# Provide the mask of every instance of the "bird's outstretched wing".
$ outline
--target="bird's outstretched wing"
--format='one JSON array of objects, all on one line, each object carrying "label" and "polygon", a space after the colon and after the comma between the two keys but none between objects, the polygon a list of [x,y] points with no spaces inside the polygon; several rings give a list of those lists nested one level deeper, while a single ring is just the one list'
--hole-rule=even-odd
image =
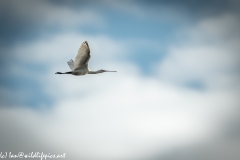
[{"label": "bird's outstretched wing", "polygon": [[74,64],[74,70],[76,70],[88,67],[88,62],[90,58],[90,49],[88,45],[88,42],[86,41],[84,42],[83,42],[78,51],[78,53],[75,59]]},{"label": "bird's outstretched wing", "polygon": [[74,61],[72,59],[67,62],[71,70],[74,70]]}]

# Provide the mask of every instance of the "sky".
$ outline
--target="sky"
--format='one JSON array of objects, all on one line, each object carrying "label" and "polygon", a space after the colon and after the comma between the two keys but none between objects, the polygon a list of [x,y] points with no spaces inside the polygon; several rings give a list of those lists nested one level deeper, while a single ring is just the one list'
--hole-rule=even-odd
[{"label": "sky", "polygon": [[[130,0],[126,1],[77,1],[73,0],[65,1],[44,0],[40,1],[22,0],[0,0],[0,63],[1,67],[0,86],[0,153],[41,152],[48,154],[61,154],[66,153],[66,160],[80,159],[87,160],[223,160],[238,160],[240,156],[240,102],[239,98],[240,88],[240,14],[239,10],[240,4],[238,0],[200,1],[181,0],[159,1]],[[85,39],[90,44],[91,56],[88,67],[92,70],[104,69],[117,71],[117,73],[106,73],[94,75],[77,76],[67,75],[55,75],[57,71],[64,72],[70,70],[66,63],[70,58],[74,60],[79,47]]]}]

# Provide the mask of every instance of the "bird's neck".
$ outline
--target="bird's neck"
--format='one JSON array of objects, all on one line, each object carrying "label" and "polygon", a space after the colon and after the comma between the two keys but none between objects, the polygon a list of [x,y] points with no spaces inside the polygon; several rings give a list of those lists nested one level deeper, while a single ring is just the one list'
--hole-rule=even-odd
[{"label": "bird's neck", "polygon": [[102,73],[104,71],[100,70],[97,70],[99,71],[89,71],[88,74],[93,74]]}]

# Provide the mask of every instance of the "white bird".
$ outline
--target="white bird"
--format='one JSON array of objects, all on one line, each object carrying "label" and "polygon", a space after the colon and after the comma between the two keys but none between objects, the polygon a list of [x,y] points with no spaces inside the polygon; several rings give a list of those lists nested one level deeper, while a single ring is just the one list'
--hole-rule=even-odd
[{"label": "white bird", "polygon": [[101,69],[102,70],[95,71],[91,71],[88,67],[88,62],[91,56],[90,55],[90,49],[87,41],[83,42],[78,51],[78,53],[75,59],[75,61],[71,60],[67,62],[69,66],[72,71],[68,72],[63,72],[65,73],[59,72],[54,73],[57,74],[71,74],[76,76],[88,74],[96,74],[106,72],[117,72],[115,71],[109,71]]}]

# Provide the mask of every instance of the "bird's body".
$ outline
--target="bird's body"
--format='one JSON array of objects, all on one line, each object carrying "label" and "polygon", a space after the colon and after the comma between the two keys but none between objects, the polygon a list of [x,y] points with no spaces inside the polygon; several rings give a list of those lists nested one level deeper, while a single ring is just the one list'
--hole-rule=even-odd
[{"label": "bird's body", "polygon": [[68,72],[63,72],[65,73],[59,72],[54,73],[56,74],[71,74],[77,76],[89,74],[96,74],[106,72],[117,72],[115,71],[109,71],[105,70],[91,71],[88,67],[88,63],[91,56],[90,55],[90,49],[87,41],[83,42],[78,51],[78,53],[75,59],[75,61],[71,60],[67,62],[69,66],[72,71]]},{"label": "bird's body", "polygon": [[[90,70],[87,68],[81,68],[83,69],[74,70],[69,72],[69,74],[71,74],[77,76],[88,74]],[[68,73],[68,72],[67,71],[67,73]]]}]

